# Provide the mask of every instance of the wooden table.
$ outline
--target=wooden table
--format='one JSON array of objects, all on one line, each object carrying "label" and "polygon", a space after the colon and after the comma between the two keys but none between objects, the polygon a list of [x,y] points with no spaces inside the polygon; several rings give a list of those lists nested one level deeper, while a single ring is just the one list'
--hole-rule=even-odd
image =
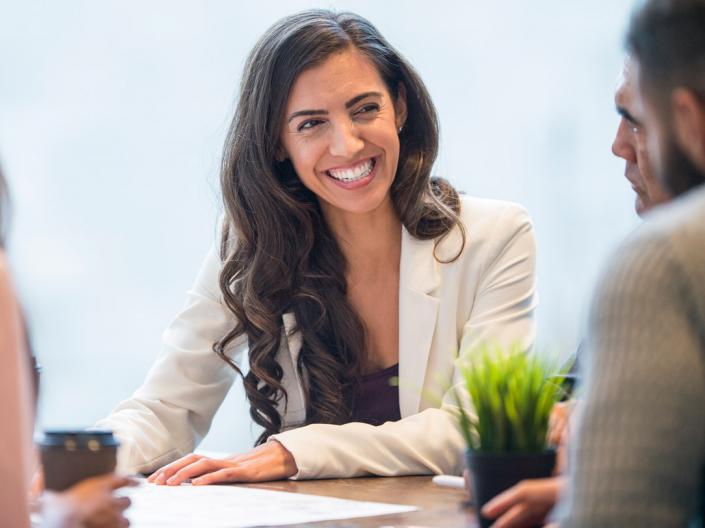
[{"label": "wooden table", "polygon": [[473,528],[477,526],[474,510],[466,505],[466,493],[461,490],[437,486],[431,482],[431,477],[419,476],[420,477],[366,478],[300,481],[280,481],[247,485],[247,487],[365,501],[383,502],[416,506],[420,510],[414,512],[381,516],[332,521],[325,521],[291,526],[368,527],[389,526],[414,528],[437,527],[460,527]]}]

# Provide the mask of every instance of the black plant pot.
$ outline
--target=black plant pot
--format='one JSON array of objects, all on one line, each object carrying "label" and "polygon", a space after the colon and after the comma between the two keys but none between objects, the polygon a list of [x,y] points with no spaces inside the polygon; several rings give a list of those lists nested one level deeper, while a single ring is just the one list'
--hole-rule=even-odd
[{"label": "black plant pot", "polygon": [[477,512],[480,528],[489,528],[494,521],[483,517],[480,512],[481,508],[490,500],[498,494],[525,479],[547,478],[551,476],[555,467],[556,457],[556,450],[548,450],[541,453],[485,453],[466,450],[466,462],[470,475],[472,487],[472,498]]}]

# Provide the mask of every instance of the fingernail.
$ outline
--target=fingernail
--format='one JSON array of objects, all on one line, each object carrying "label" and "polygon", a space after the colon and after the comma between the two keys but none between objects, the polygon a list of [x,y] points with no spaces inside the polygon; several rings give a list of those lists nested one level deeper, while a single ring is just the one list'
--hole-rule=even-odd
[{"label": "fingernail", "polygon": [[192,485],[199,485],[201,483],[201,479],[199,478],[195,479],[192,479],[191,482]]},{"label": "fingernail", "polygon": [[164,484],[166,480],[166,478],[164,474],[161,474],[157,477],[156,482],[158,484]]}]

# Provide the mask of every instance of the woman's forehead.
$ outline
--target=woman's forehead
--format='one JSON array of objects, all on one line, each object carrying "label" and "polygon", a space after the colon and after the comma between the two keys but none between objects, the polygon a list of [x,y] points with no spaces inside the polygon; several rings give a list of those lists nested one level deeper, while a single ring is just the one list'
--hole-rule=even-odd
[{"label": "woman's forehead", "polygon": [[287,111],[297,111],[299,107],[314,108],[326,103],[331,104],[338,102],[344,102],[360,93],[373,92],[387,93],[386,87],[380,74],[373,62],[361,52],[355,49],[347,49],[329,56],[323,63],[303,71],[297,78],[289,95],[287,106]]}]

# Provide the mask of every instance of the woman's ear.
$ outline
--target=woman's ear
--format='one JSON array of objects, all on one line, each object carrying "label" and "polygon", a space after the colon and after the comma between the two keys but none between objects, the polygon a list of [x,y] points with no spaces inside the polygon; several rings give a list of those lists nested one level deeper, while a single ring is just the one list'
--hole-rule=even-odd
[{"label": "woman's ear", "polygon": [[403,128],[407,119],[407,98],[405,85],[400,81],[397,92],[398,92],[396,100],[394,104],[395,108],[395,112],[396,128],[400,133]]},{"label": "woman's ear", "polygon": [[678,88],[673,91],[671,102],[675,138],[679,146],[688,157],[692,163],[705,172],[705,102],[691,90],[686,88]]},{"label": "woman's ear", "polygon": [[288,158],[288,156],[285,150],[281,144],[279,144],[276,148],[274,154],[275,160],[280,163],[284,161]]}]

